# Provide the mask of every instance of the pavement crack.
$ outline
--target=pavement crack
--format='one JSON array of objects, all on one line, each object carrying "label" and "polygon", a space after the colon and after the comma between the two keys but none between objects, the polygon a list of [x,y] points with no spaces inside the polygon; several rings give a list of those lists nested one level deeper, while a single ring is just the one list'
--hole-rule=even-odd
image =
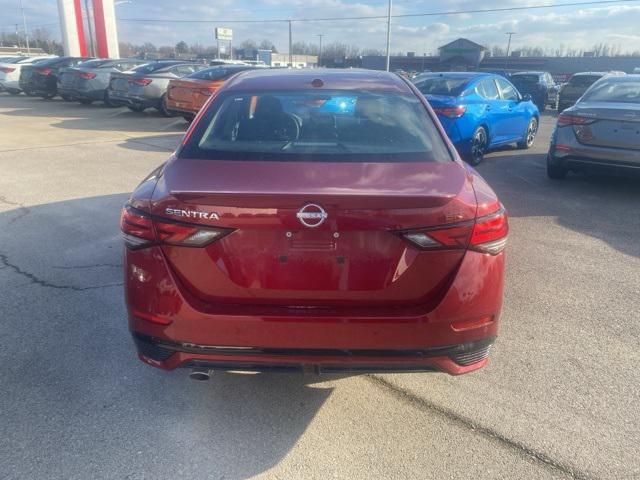
[{"label": "pavement crack", "polygon": [[364,377],[379,388],[387,391],[395,397],[408,403],[419,409],[434,412],[462,427],[494,440],[506,447],[541,464],[550,469],[559,472],[577,480],[596,480],[600,478],[588,472],[582,471],[570,465],[552,458],[548,455],[529,446],[517,440],[512,439],[493,429],[479,424],[469,418],[459,414],[452,410],[420,397],[409,390],[399,387],[377,375],[367,375]]},{"label": "pavement crack", "polygon": [[51,268],[55,269],[70,270],[82,269],[105,268],[121,268],[124,266],[121,264],[104,263],[102,264],[80,265],[74,266],[52,266]]},{"label": "pavement crack", "polygon": [[15,222],[30,213],[30,209],[23,204],[18,202],[14,202],[8,199],[4,196],[0,196],[0,203],[3,203],[7,205],[14,206],[18,207],[19,214],[8,221],[10,224]]},{"label": "pavement crack", "polygon": [[95,286],[81,287],[70,285],[64,285],[56,284],[40,278],[36,275],[30,272],[27,272],[17,265],[9,261],[7,255],[0,253],[0,268],[8,268],[17,274],[29,280],[27,284],[33,284],[48,288],[63,290],[75,291],[77,292],[122,286],[123,282]]}]

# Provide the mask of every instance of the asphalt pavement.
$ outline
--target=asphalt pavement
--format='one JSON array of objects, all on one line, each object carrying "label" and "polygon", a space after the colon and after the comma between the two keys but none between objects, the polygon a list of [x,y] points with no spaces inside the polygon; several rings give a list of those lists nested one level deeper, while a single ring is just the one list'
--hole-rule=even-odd
[{"label": "asphalt pavement", "polygon": [[162,372],[138,362],[127,330],[122,288],[122,247],[118,226],[119,208],[141,179],[168,156],[187,128],[183,119],[165,119],[153,111],[137,112],[0,94],[0,479],[255,479],[544,479],[549,478],[640,479],[640,180],[571,174],[565,182],[546,179],[545,154],[555,117],[545,113],[534,149],[523,151],[509,148],[489,154],[478,170],[497,191],[510,214],[507,278],[501,333],[487,368],[469,375],[419,374],[316,376],[311,375],[218,373],[208,382],[191,382],[186,371]]}]

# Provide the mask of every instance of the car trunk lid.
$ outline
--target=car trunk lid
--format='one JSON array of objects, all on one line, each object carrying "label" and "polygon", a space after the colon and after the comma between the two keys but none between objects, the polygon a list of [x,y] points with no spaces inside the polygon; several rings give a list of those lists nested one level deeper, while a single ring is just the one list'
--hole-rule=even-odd
[{"label": "car trunk lid", "polygon": [[573,124],[574,133],[579,142],[583,144],[596,146],[640,150],[640,114],[637,105],[630,104],[602,102],[581,102],[571,114],[586,119],[584,124]]},{"label": "car trunk lid", "polygon": [[[451,223],[472,222],[476,212],[475,198],[466,170],[456,162],[370,164],[356,163],[240,162],[181,159],[172,163],[160,181],[152,208],[153,215],[233,231],[219,240],[199,248],[163,245],[162,249],[172,269],[190,293],[200,300],[214,304],[272,305],[286,307],[357,307],[386,306],[390,308],[423,305],[438,301],[465,254],[465,249],[422,251],[411,245],[398,234],[398,230],[421,229]],[[299,213],[324,211],[327,218],[318,226],[304,226]],[[306,223],[318,222],[320,218],[311,216]]]}]

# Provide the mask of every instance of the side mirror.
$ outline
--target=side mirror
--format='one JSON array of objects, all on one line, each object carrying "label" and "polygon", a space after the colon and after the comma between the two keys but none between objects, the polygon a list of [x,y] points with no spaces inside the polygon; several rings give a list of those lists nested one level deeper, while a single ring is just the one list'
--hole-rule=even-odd
[{"label": "side mirror", "polygon": [[522,97],[522,101],[531,101],[532,99],[532,98],[530,94],[526,94]]}]

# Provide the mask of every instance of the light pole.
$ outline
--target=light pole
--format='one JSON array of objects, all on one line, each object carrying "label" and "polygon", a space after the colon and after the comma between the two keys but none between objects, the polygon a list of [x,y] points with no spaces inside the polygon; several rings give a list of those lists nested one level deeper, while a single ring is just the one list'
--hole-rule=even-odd
[{"label": "light pole", "polygon": [[388,5],[387,28],[386,51],[386,71],[390,71],[390,41],[391,27],[392,5],[392,0],[389,0]]},{"label": "light pole", "polygon": [[292,69],[293,67],[293,62],[292,43],[292,24],[291,20],[288,20],[289,34],[289,65]]},{"label": "light pole", "polygon": [[318,61],[318,65],[316,66],[320,67],[321,66],[322,50],[322,39],[324,35],[325,34],[317,34],[317,35],[319,38],[319,46]]},{"label": "light pole", "polygon": [[508,35],[508,43],[506,52],[505,63],[505,70],[507,69],[508,65],[510,49],[511,42],[512,36],[516,34],[516,32],[507,32],[504,34]]},{"label": "light pole", "polygon": [[25,36],[26,46],[27,50],[27,54],[30,55],[30,50],[29,37],[27,27],[26,18],[23,4],[23,0],[20,0],[20,6],[22,14],[24,32]]}]

